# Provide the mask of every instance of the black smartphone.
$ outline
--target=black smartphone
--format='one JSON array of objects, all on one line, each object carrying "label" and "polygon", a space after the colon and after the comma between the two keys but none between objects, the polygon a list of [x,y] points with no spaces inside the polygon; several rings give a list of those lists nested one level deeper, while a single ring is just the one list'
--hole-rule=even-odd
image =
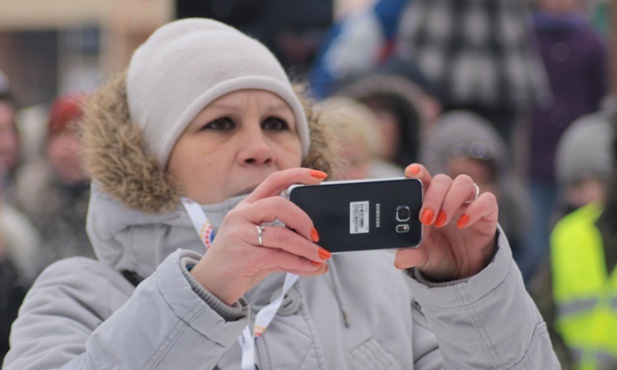
[{"label": "black smartphone", "polygon": [[287,190],[287,197],[310,216],[320,236],[319,245],[333,253],[370,250],[415,247],[420,244],[422,237],[422,225],[419,220],[419,212],[422,206],[423,194],[422,183],[419,179],[399,178],[379,179],[324,182],[319,185],[292,185]]}]

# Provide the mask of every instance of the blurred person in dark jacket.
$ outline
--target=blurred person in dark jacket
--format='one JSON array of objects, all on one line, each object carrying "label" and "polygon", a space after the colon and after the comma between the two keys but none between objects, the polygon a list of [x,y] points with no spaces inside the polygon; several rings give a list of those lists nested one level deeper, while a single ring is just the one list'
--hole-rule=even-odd
[{"label": "blurred person in dark jacket", "polygon": [[533,260],[539,261],[548,253],[551,216],[555,210],[558,188],[555,170],[555,156],[559,140],[570,124],[580,116],[598,111],[606,92],[608,78],[607,73],[607,53],[606,46],[587,19],[582,0],[538,0],[533,15],[534,33],[548,76],[553,97],[551,104],[533,112],[529,125],[528,169],[529,185],[532,201],[534,218],[530,243],[534,251]]},{"label": "blurred person in dark jacket", "polygon": [[71,94],[58,98],[52,105],[50,110],[45,157],[27,164],[20,170],[16,183],[16,205],[31,218],[45,242],[45,248],[38,258],[40,270],[56,260],[74,256],[95,257],[85,230],[85,221],[89,196],[89,180],[82,170],[81,161],[82,147],[78,131],[78,127],[83,114],[81,107],[85,100],[85,96],[81,94]]},{"label": "blurred person in dark jacket", "polygon": [[333,20],[333,0],[205,0],[198,1],[190,0],[175,0],[175,19],[198,17],[212,18],[233,26],[264,43],[278,58],[285,69],[290,71],[296,77],[300,78],[304,76],[315,58]]}]

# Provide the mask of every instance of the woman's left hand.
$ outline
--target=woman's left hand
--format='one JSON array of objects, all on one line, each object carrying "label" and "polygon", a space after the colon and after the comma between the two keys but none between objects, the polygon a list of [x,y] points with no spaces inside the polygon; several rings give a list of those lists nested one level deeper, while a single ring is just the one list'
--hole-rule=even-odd
[{"label": "woman's left hand", "polygon": [[494,253],[498,213],[498,206],[495,196],[491,193],[483,193],[475,200],[476,186],[470,176],[461,175],[453,179],[445,175],[437,175],[433,178],[423,165],[413,164],[404,169],[407,177],[420,179],[424,187],[424,201],[420,213],[420,219],[424,226],[423,240],[417,248],[401,249],[397,251],[395,262],[396,267],[401,268],[417,267],[433,281],[449,281],[469,277],[476,274],[488,265]]}]

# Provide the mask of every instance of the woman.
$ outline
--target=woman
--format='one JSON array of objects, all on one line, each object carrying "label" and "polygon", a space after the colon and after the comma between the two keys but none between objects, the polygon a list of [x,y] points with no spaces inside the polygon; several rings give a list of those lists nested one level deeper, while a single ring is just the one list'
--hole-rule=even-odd
[{"label": "woman", "polygon": [[[319,184],[326,176],[328,154],[325,127],[300,103],[279,63],[264,46],[229,27],[211,20],[189,19],[170,23],[157,31],[134,53],[127,73],[92,97],[85,121],[86,165],[94,181],[87,227],[99,261],[77,258],[56,263],[44,271],[26,299],[12,333],[12,346],[3,369],[71,368],[76,369],[212,369],[267,369],[426,368],[558,367],[541,317],[526,293],[503,234],[497,231],[497,205],[490,193],[465,204],[477,191],[469,178],[432,177],[420,164],[408,166],[407,175],[421,179],[427,189],[422,219],[427,226],[422,247],[390,253],[380,251],[332,256],[318,245],[319,234],[306,214],[278,194],[293,183]],[[433,226],[440,216],[442,227]]]}]

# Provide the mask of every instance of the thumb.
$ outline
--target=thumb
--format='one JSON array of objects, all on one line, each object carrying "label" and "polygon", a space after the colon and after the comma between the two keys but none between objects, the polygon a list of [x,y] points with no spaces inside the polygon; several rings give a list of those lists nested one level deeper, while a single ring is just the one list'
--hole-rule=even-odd
[{"label": "thumb", "polygon": [[427,256],[426,252],[424,248],[409,248],[407,249],[400,249],[396,252],[394,264],[396,268],[401,269],[407,269],[413,267],[417,267],[421,269],[425,265],[427,260]]}]

